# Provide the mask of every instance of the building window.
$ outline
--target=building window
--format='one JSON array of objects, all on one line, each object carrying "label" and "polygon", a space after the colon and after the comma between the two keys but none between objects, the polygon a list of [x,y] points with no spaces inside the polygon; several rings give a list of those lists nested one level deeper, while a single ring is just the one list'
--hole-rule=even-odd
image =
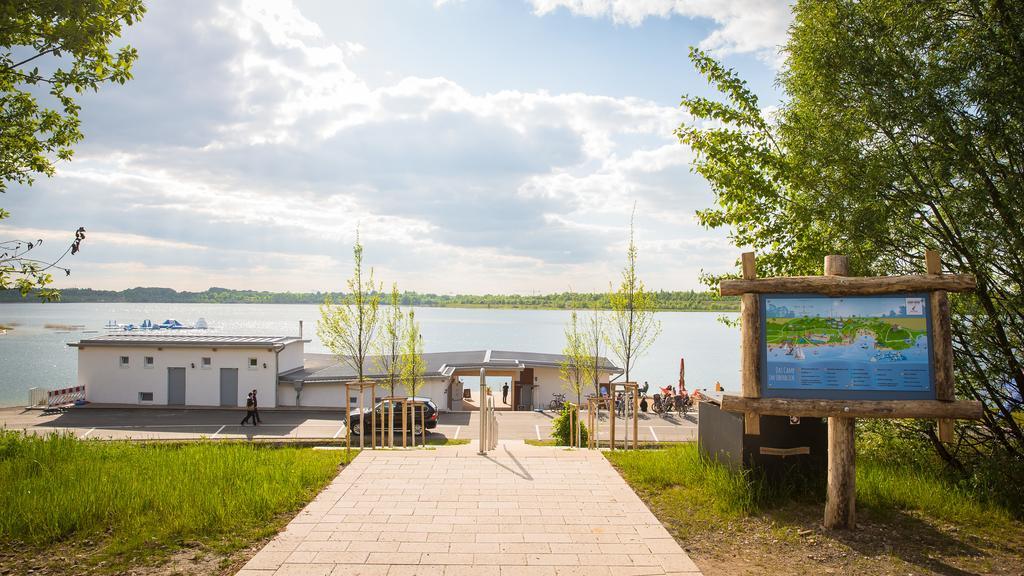
[{"label": "building window", "polygon": [[152,356],[145,356],[144,359],[144,368],[150,369],[154,367],[154,357]]},{"label": "building window", "polygon": [[120,356],[119,359],[119,366],[122,368],[127,368],[129,365],[129,357],[127,356]]},{"label": "building window", "polygon": [[248,365],[249,369],[257,369],[258,367],[258,359],[254,357],[252,357],[248,359]]},{"label": "building window", "polygon": [[139,402],[153,402],[153,392],[139,392],[138,394]]},{"label": "building window", "polygon": [[212,365],[212,358],[210,357],[202,357],[201,360],[201,368],[206,369],[210,369]]}]

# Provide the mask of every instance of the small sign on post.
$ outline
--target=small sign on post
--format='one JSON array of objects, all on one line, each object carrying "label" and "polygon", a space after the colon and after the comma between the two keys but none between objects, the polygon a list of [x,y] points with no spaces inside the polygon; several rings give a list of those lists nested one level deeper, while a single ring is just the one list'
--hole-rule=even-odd
[{"label": "small sign on post", "polygon": [[721,295],[741,295],[742,396],[723,395],[721,410],[744,413],[745,435],[759,435],[761,415],[828,417],[828,485],[824,524],[827,529],[855,527],[855,418],[937,418],[941,441],[952,442],[952,418],[979,419],[983,415],[980,402],[955,400],[953,390],[953,359],[947,291],[971,291],[976,283],[972,275],[943,275],[937,252],[926,252],[927,275],[849,278],[846,256],[826,256],[823,276],[756,279],[754,253],[742,255],[743,279],[721,281]]}]

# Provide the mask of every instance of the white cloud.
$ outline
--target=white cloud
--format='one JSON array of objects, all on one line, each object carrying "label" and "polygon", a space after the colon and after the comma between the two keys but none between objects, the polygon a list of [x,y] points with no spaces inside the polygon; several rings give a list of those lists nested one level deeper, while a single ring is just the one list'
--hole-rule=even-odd
[{"label": "white cloud", "polygon": [[[331,38],[289,2],[241,2],[210,6],[198,1],[193,10],[156,4],[147,16],[148,35],[130,39],[145,55],[148,42],[171,43],[185,51],[175,59],[140,60],[135,80],[114,96],[90,102],[90,134],[73,163],[62,165],[56,178],[38,183],[21,207],[10,207],[18,219],[36,212],[46,216],[21,226],[47,228],[83,225],[98,232],[76,263],[74,283],[110,288],[161,284],[196,290],[209,286],[285,290],[338,289],[348,270],[351,246],[357,224],[380,279],[398,281],[403,288],[440,292],[525,292],[566,289],[601,290],[616,276],[632,202],[640,203],[640,233],[653,288],[696,288],[698,271],[725,237],[701,230],[691,219],[694,205],[711,200],[706,188],[692,185],[685,202],[675,202],[691,156],[671,133],[685,117],[681,110],[641,99],[591,94],[509,90],[477,93],[445,77],[407,77],[373,88],[348,65],[363,46]],[[206,88],[183,99],[165,91],[185,84],[198,75]]]},{"label": "white cloud", "polygon": [[771,62],[778,62],[777,50],[786,40],[788,26],[791,20],[790,2],[777,0],[528,0],[537,15],[542,16],[563,8],[577,15],[593,18],[607,18],[616,23],[638,26],[646,19],[651,17],[666,18],[676,15],[685,17],[711,19],[718,27],[700,42],[700,47],[720,56],[738,53],[756,53]]}]

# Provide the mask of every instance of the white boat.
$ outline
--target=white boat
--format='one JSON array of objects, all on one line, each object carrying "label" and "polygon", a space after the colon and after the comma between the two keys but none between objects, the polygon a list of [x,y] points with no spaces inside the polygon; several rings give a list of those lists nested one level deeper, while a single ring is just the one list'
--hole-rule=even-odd
[{"label": "white boat", "polygon": [[794,354],[795,359],[800,360],[806,359],[805,358],[805,353],[804,353],[802,348],[797,348]]},{"label": "white boat", "polygon": [[208,329],[208,325],[206,320],[202,317],[200,317],[196,322],[194,326],[195,329],[204,329],[202,330]]}]

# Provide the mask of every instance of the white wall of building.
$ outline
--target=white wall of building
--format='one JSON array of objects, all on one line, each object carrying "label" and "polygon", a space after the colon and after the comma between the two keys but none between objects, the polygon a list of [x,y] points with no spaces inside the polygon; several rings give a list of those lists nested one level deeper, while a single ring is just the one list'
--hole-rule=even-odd
[{"label": "white wall of building", "polygon": [[[323,383],[307,382],[303,385],[299,403],[301,407],[314,408],[345,408],[345,385],[340,383]],[[417,396],[430,398],[437,406],[439,411],[447,411],[447,378],[427,378],[422,389],[418,392]],[[281,383],[278,390],[278,400],[280,406],[296,406],[296,394],[294,386],[290,383]],[[374,393],[374,398],[382,398],[390,395],[390,389],[378,385]],[[372,401],[369,389],[364,394],[364,406],[369,407]],[[353,410],[358,406],[358,394],[353,387]],[[395,394],[401,396],[405,394],[404,388],[398,387]]]},{"label": "white wall of building", "polygon": [[[89,402],[107,404],[140,404],[139,392],[152,392],[154,405],[166,405],[168,401],[168,368],[175,367],[185,368],[185,405],[198,406],[220,406],[220,368],[238,368],[238,391],[237,406],[244,406],[248,392],[256,388],[261,407],[274,407],[276,376],[274,369],[275,353],[267,347],[255,348],[196,348],[117,346],[84,346],[78,349],[78,385],[86,386],[86,398]],[[127,368],[120,365],[120,356],[126,356],[130,359]],[[210,367],[202,367],[202,357],[210,357]],[[144,360],[148,355],[153,358],[152,367],[146,367]],[[249,368],[249,358],[256,358],[256,368]]]},{"label": "white wall of building", "polygon": [[283,373],[304,367],[304,342],[300,341],[296,341],[288,344],[280,352],[278,358],[278,372]]},{"label": "white wall of building", "polygon": [[[575,393],[569,390],[562,380],[558,368],[544,368],[534,368],[535,383],[537,387],[535,388],[534,407],[547,409],[550,402],[554,397],[553,393],[561,393],[565,395],[567,400],[576,403]],[[583,403],[585,404],[587,395],[596,393],[591,386],[585,386],[582,392]],[[600,382],[608,384],[610,375],[603,372],[600,376]]]}]

